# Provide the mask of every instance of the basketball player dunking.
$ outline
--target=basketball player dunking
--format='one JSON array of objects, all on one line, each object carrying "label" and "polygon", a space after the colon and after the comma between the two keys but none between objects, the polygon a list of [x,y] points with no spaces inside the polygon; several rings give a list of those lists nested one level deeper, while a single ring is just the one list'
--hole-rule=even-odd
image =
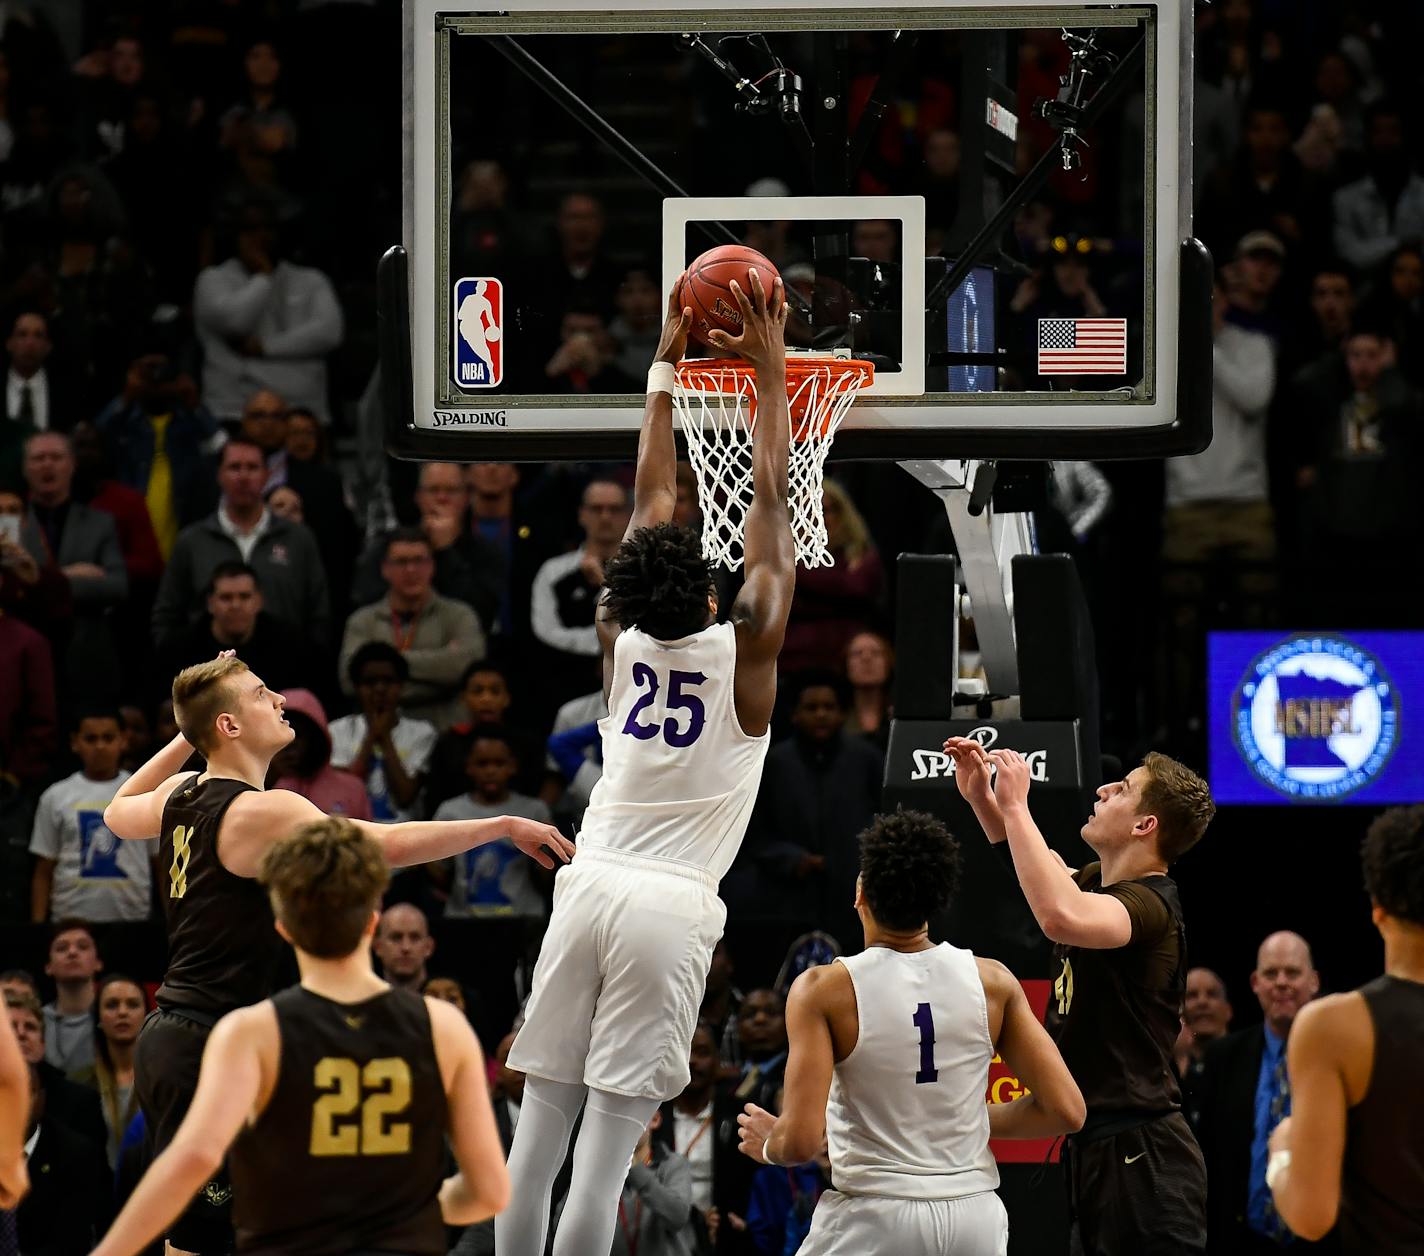
[{"label": "basketball player dunking", "polygon": [[1087,1103],[1087,1123],[1069,1142],[1065,1161],[1072,1225],[1070,1250],[1074,1256],[1177,1256],[1205,1252],[1206,1178],[1202,1155],[1183,1113],[1172,1063],[1187,971],[1185,930],[1178,892],[1167,868],[1201,838],[1215,810],[1206,782],[1167,756],[1151,754],[1123,780],[1104,785],[1081,835],[1100,860],[1075,873],[1047,844],[1028,810],[1030,774],[1027,762],[1013,750],[987,753],[973,740],[952,737],[944,747],[954,760],[957,786],[992,843],[1004,843],[1029,906],[1053,948],[1057,972],[1047,1025]]},{"label": "basketball player dunking", "polygon": [[[120,839],[160,838],[160,867],[167,870],[167,883],[159,888],[167,922],[169,961],[155,1010],[145,1023],[135,1050],[135,1083],[152,1153],[157,1154],[172,1140],[192,1101],[204,1046],[212,1026],[227,1012],[257,1003],[271,994],[285,945],[275,931],[269,901],[255,879],[263,854],[277,841],[325,815],[310,801],[290,791],[263,789],[270,761],[294,736],[282,714],[283,700],[228,651],[215,660],[186,669],[174,680],[172,700],[180,734],[128,779],[105,810],[105,822]],[[381,825],[354,822],[378,842],[392,867],[437,860],[505,836],[548,868],[554,865],[544,846],[565,862],[574,848],[554,828],[519,817]],[[231,1248],[230,1185],[220,1173],[176,1222],[167,1235],[171,1249],[193,1253],[223,1252]],[[195,748],[208,759],[204,773],[180,771]]]},{"label": "basketball player dunking", "polygon": [[[490,1217],[507,1202],[509,1186],[479,1045],[466,1019],[455,1006],[392,987],[373,973],[369,950],[390,872],[377,842],[342,818],[312,822],[265,851],[257,877],[269,894],[278,932],[296,948],[302,981],[271,999],[225,1016],[209,1037],[193,1102],[175,1138],[146,1174],[96,1252],[96,1256],[138,1256],[220,1166],[229,1147],[238,1253],[340,1256],[359,1251],[444,1256],[446,1224],[467,1225]],[[443,1186],[447,1134],[459,1169]]]},{"label": "basketball player dunking", "polygon": [[1385,974],[1355,991],[1321,998],[1303,1008],[1292,1027],[1287,1050],[1292,1112],[1274,1131],[1266,1174],[1280,1217],[1299,1238],[1320,1239],[1337,1225],[1341,1256],[1397,1256],[1424,1251],[1424,1086],[1420,1079],[1421,1050],[1424,1046],[1424,804],[1390,809],[1372,823],[1363,848],[1365,883],[1372,902],[1372,919],[1384,941]]},{"label": "basketball player dunking", "polygon": [[719,347],[739,353],[755,368],[761,406],[752,447],[754,498],[745,517],[745,583],[726,623],[717,623],[711,572],[695,533],[670,523],[677,498],[671,395],[674,366],[684,352],[692,313],[672,300],[649,380],[629,531],[609,564],[597,622],[603,646],[608,715],[601,724],[604,770],[585,814],[577,858],[556,880],[553,912],[535,970],[526,1018],[510,1052],[509,1066],[527,1075],[520,1120],[509,1157],[514,1201],[495,1221],[499,1256],[543,1256],[552,1182],[564,1159],[574,1121],[583,1108],[569,1192],[553,1246],[554,1256],[588,1256],[609,1250],[630,1155],[659,1104],[687,1086],[690,1044],[712,954],[726,918],[716,887],[738,851],[758,790],[775,695],[776,663],[792,598],[795,559],[786,498],[789,444],[784,341],[786,310],[780,279],[767,294],[753,273],[749,293],[733,288],[744,322],[741,336],[712,333]]},{"label": "basketball player dunking", "polygon": [[[791,1165],[814,1158],[827,1140],[834,1188],[820,1197],[801,1256],[862,1256],[877,1251],[903,1256],[1006,1256],[1008,1225],[989,1137],[1040,1138],[1073,1132],[1084,1122],[1084,1099],[1018,982],[1002,964],[928,938],[928,918],[946,909],[958,883],[959,851],[947,829],[930,815],[904,811],[879,817],[861,836],[861,862],[855,904],[864,929],[865,951],[804,972],[792,985],[785,1008],[789,1047],[782,1112],[779,1119],[751,1104],[739,1118],[742,1151],[761,1163]],[[988,1107],[984,1081],[997,1051],[1031,1092],[1022,1103]]]}]

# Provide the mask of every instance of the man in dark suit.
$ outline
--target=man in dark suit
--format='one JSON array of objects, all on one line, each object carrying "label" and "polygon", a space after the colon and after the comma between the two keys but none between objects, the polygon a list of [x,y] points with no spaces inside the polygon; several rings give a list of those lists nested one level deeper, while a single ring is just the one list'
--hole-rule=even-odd
[{"label": "man in dark suit", "polygon": [[37,431],[69,431],[78,420],[92,417],[87,406],[63,375],[50,375],[46,364],[53,347],[46,316],[36,311],[25,311],[16,316],[5,343],[7,366],[4,399],[4,419]]},{"label": "man in dark suit", "polygon": [[35,1084],[45,1092],[46,1113],[51,1124],[61,1125],[70,1133],[84,1142],[92,1144],[102,1155],[107,1144],[108,1133],[98,1092],[90,1088],[68,1080],[59,1069],[45,1061],[45,1022],[38,998],[24,992],[6,991],[5,1009],[25,1062],[36,1070]]},{"label": "man in dark suit", "polygon": [[1290,1094],[1286,1066],[1286,1044],[1295,1016],[1320,990],[1308,943],[1296,933],[1277,931],[1262,941],[1250,985],[1262,1008],[1264,1023],[1228,1035],[1208,1047],[1197,1092],[1200,1114],[1199,1139],[1208,1171],[1208,1247],[1213,1256],[1267,1256],[1276,1252],[1314,1250],[1316,1246],[1294,1239],[1275,1211],[1265,1180],[1268,1140],[1273,1129],[1290,1113]]},{"label": "man in dark suit", "polygon": [[103,1150],[68,1129],[48,1113],[48,1090],[35,1069],[32,1073],[31,1118],[26,1145],[31,1191],[17,1209],[18,1249],[26,1256],[87,1256],[112,1219],[112,1183]]}]

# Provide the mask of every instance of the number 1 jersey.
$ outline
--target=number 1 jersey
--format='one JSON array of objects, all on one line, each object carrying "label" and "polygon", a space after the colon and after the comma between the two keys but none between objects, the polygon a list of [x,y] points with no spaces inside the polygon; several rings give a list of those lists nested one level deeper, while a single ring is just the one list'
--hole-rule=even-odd
[{"label": "number 1 jersey", "polygon": [[740,727],[733,702],[737,646],[734,625],[723,622],[676,641],[659,641],[635,629],[624,630],[615,641],[608,714],[600,724],[604,774],[593,790],[578,841],[703,868],[720,880],[733,862],[754,806],[770,736],[750,737]]}]

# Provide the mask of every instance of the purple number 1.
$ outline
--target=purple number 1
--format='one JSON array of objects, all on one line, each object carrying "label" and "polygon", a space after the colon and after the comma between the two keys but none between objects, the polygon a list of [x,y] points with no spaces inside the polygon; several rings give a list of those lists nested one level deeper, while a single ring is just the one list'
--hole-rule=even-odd
[{"label": "purple number 1", "polygon": [[919,1003],[911,1020],[920,1032],[920,1067],[914,1078],[917,1084],[933,1083],[938,1081],[938,1071],[934,1064],[934,1027],[930,1003]]}]

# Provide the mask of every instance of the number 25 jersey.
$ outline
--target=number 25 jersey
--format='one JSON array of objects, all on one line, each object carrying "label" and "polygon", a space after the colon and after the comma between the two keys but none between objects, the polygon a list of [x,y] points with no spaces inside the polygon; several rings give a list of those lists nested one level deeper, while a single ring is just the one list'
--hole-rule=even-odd
[{"label": "number 25 jersey", "polygon": [[636,629],[625,629],[615,641],[608,716],[600,723],[604,774],[593,790],[578,841],[704,868],[720,880],[733,862],[754,806],[770,736],[750,737],[742,731],[734,708],[734,682],[737,647],[734,625],[723,622],[676,641],[659,641]]}]

